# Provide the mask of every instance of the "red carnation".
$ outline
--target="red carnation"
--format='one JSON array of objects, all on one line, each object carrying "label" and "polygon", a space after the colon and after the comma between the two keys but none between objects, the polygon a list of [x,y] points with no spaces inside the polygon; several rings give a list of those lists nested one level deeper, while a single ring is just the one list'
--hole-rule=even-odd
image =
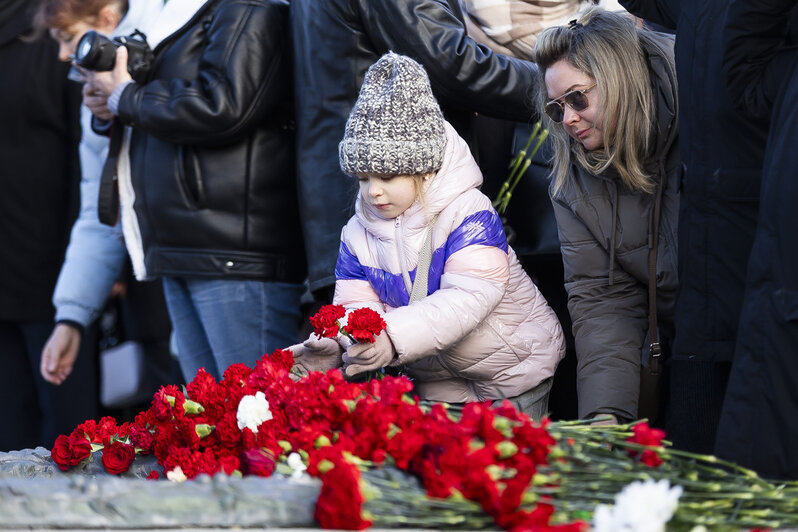
[{"label": "red carnation", "polygon": [[104,447],[102,457],[102,464],[109,473],[114,474],[119,474],[127,472],[135,458],[135,448],[131,445],[117,440]]},{"label": "red carnation", "polygon": [[[665,436],[665,432],[659,429],[652,428],[646,423],[640,423],[633,427],[633,436],[627,439],[628,442],[635,443],[642,445],[656,447],[660,447]],[[641,453],[640,462],[650,467],[656,467],[662,464],[663,462],[656,450],[646,450]],[[628,452],[630,456],[635,456],[640,452],[631,448]]]},{"label": "red carnation", "polygon": [[282,368],[288,371],[290,371],[294,363],[293,351],[288,350],[278,349],[271,353],[268,357],[269,362],[274,366],[278,368]]},{"label": "red carnation", "polygon": [[218,461],[221,471],[228,475],[232,475],[236,471],[240,472],[241,468],[241,464],[239,459],[234,456],[223,456],[218,459]]},{"label": "red carnation", "polygon": [[269,449],[263,448],[261,449],[252,449],[243,451],[242,455],[244,464],[246,474],[256,475],[262,477],[270,477],[276,468],[276,456]]},{"label": "red carnation", "polygon": [[342,330],[351,336],[358,342],[374,343],[375,336],[380,334],[387,326],[381,315],[372,309],[366,307],[354,310],[348,315],[347,324]]},{"label": "red carnation", "polygon": [[314,326],[314,331],[318,336],[323,337],[334,338],[338,335],[340,326],[338,320],[346,314],[345,307],[338,305],[323,305],[316,314],[310,317],[310,323]]},{"label": "red carnation", "polygon": [[316,503],[314,518],[323,529],[362,530],[371,526],[372,522],[363,518],[362,509],[364,498],[360,490],[360,473],[356,465],[350,463],[341,455],[340,450],[332,450],[326,453],[332,468],[323,472],[316,470],[320,474],[322,482],[321,491]]}]

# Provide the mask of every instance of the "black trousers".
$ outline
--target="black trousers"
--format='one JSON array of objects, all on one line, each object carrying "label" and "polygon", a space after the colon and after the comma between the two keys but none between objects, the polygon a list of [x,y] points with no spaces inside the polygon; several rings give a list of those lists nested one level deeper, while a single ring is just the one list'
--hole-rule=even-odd
[{"label": "black trousers", "polygon": [[0,376],[0,402],[4,411],[3,422],[0,426],[0,452],[43,446],[49,450],[58,434],[69,434],[79,424],[88,419],[97,419],[99,413],[96,338],[95,330],[91,327],[84,333],[79,354],[72,372],[68,379],[60,386],[50,384],[42,378],[39,370],[42,350],[53,328],[53,321],[18,322],[0,321],[0,362],[3,366]]}]

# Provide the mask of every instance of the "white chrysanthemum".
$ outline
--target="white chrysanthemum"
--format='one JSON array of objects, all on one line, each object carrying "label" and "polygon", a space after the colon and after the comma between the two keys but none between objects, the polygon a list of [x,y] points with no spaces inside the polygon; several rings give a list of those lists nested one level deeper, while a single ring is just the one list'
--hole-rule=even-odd
[{"label": "white chrysanthemum", "polygon": [[615,506],[598,505],[594,511],[593,522],[595,532],[664,532],[678,505],[678,500],[684,489],[680,486],[670,487],[669,481],[665,479],[655,482],[649,479],[643,482],[637,481],[626,486],[615,498]]},{"label": "white chrysanthemum", "polygon": [[248,395],[243,397],[240,402],[237,411],[237,425],[242,431],[246,426],[255,433],[257,433],[259,425],[264,422],[273,418],[272,414],[269,408],[269,404],[265,397],[264,393],[259,391],[254,395]]},{"label": "white chrysanthemum", "polygon": [[307,468],[304,463],[301,456],[295,452],[291,452],[287,458],[287,462],[288,466],[292,468],[293,472],[291,476],[293,478],[297,478],[301,477]]},{"label": "white chrysanthemum", "polygon": [[166,475],[167,479],[174,482],[183,482],[187,480],[187,478],[180,466],[176,466],[175,468],[167,472]]}]

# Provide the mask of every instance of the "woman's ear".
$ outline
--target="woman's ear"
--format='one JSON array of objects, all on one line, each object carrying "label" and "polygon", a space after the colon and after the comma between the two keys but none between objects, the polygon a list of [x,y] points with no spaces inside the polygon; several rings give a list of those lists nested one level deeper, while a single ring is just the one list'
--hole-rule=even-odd
[{"label": "woman's ear", "polygon": [[98,32],[108,35],[112,33],[120,23],[122,17],[117,8],[112,4],[108,4],[102,8],[98,14],[97,21]]}]

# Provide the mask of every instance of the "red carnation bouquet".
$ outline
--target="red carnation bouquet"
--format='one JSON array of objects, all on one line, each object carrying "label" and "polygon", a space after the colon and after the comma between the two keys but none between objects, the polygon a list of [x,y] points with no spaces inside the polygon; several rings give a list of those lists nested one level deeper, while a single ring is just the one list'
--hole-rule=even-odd
[{"label": "red carnation bouquet", "polygon": [[[359,308],[352,311],[347,315],[345,307],[339,305],[326,305],[321,307],[317,313],[309,318],[314,328],[314,332],[321,337],[336,339],[341,334],[347,337],[354,343],[373,343],[375,339],[387,326],[381,315],[377,312],[367,307]],[[385,370],[383,369],[361,373],[354,378],[358,380],[378,379],[385,376]],[[348,316],[346,325],[341,326],[341,320],[344,316]]]},{"label": "red carnation bouquet", "polygon": [[367,307],[357,309],[349,313],[346,326],[341,327],[340,321],[346,314],[345,308],[340,305],[326,305],[321,307],[315,315],[310,317],[310,321],[314,328],[314,332],[319,336],[336,339],[339,334],[343,334],[355,343],[373,343],[375,339],[387,326],[381,315],[377,312]]}]

